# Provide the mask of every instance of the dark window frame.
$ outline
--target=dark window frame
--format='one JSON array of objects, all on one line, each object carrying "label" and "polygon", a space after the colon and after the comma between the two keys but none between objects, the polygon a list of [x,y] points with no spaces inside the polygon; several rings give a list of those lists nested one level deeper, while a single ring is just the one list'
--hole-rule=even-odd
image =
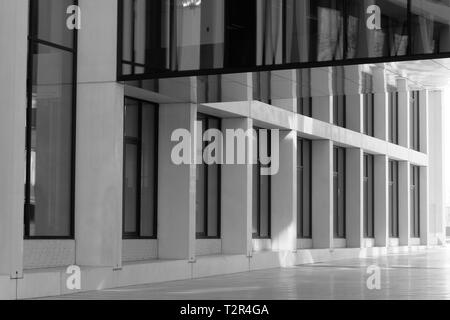
[{"label": "dark window frame", "polygon": [[[268,179],[268,191],[269,195],[268,202],[268,236],[262,236],[261,233],[261,185],[261,168],[263,167],[260,162],[260,139],[259,130],[268,130],[267,138],[268,148],[268,153],[272,154],[271,137],[270,130],[257,127],[252,128],[255,130],[257,139],[256,138],[257,148],[257,161],[256,165],[258,174],[256,178],[258,187],[257,194],[257,232],[252,234],[252,238],[256,240],[264,240],[271,239],[272,233],[272,220],[272,202],[271,198],[272,190],[272,178],[269,174]],[[252,206],[256,204],[253,203]],[[252,178],[255,179],[255,177]]]},{"label": "dark window frame", "polygon": [[[347,234],[347,230],[346,221],[347,220],[346,209],[347,206],[346,199],[347,188],[346,183],[346,166],[347,162],[346,155],[346,149],[338,146],[334,146],[333,149],[333,234],[335,239],[346,239]],[[337,200],[339,200],[339,184],[342,183],[343,189],[343,194],[341,198],[343,202],[342,207],[344,211],[340,212],[341,203],[334,201],[334,193],[337,193]],[[341,158],[343,162],[342,168],[344,169],[341,173],[339,170],[340,165],[339,158]],[[339,218],[343,219],[343,225],[339,227]],[[340,175],[341,177],[343,181],[340,181]],[[342,231],[341,233],[338,231]]]},{"label": "dark window frame", "polygon": [[[364,186],[363,190],[364,192],[364,208],[363,212],[364,232],[364,237],[373,239],[375,236],[375,193],[374,195],[375,187],[374,160],[374,156],[369,154],[364,154],[364,176],[363,174]],[[371,186],[371,189],[368,189],[369,185]]]},{"label": "dark window frame", "polygon": [[372,93],[366,93],[365,95],[364,93],[363,114],[363,133],[366,135],[373,137],[375,136],[375,95]]},{"label": "dark window frame", "polygon": [[[78,50],[78,31],[75,27],[73,31],[73,46],[72,48],[37,38],[33,36],[33,28],[36,28],[36,23],[38,18],[38,14],[35,1],[30,0],[28,4],[29,11],[28,16],[28,29],[27,46],[28,50],[27,55],[27,69],[26,92],[27,101],[26,108],[26,132],[25,151],[26,161],[25,184],[24,213],[24,240],[75,240],[75,181],[76,177],[75,172],[76,148],[77,108],[77,74],[78,58],[77,54]],[[71,130],[72,134],[71,139],[71,153],[70,212],[70,226],[69,235],[65,236],[32,236],[30,235],[31,195],[31,156],[33,112],[32,105],[33,69],[33,52],[32,48],[36,45],[42,45],[63,51],[68,52],[72,54],[72,95]],[[73,0],[73,5],[79,5],[79,0]]]},{"label": "dark window frame", "polygon": [[[221,225],[222,209],[221,205],[222,201],[222,188],[221,184],[222,180],[222,165],[218,163],[218,192],[217,225],[217,236],[208,236],[209,231],[208,216],[209,218],[208,205],[209,184],[208,173],[208,165],[202,161],[202,164],[205,168],[204,185],[205,183],[204,212],[204,224],[205,232],[196,232],[196,239],[200,240],[217,239],[221,239],[222,232],[221,229]],[[213,128],[209,127],[209,120],[213,119],[214,120],[219,121],[219,126],[218,130],[222,131],[222,121],[220,118],[212,116],[202,113],[197,113],[197,121],[199,121],[199,115],[203,121],[203,118],[207,125],[202,134],[208,130]],[[203,145],[202,150],[202,154],[207,144],[207,143],[202,140]]]},{"label": "dark window frame", "polygon": [[409,118],[410,124],[410,149],[420,152],[421,148],[420,141],[420,91],[412,91],[410,98],[410,120]]},{"label": "dark window frame", "polygon": [[[399,238],[399,169],[399,163],[393,160],[389,160],[389,182],[388,180],[389,188],[389,238]],[[395,198],[392,193],[395,192]]]},{"label": "dark window frame", "polygon": [[420,220],[421,212],[420,207],[421,203],[420,198],[420,183],[421,185],[420,176],[420,167],[411,165],[410,171],[411,169],[410,194],[410,228],[411,226],[410,234],[411,238],[420,238],[421,231],[420,224]]},{"label": "dark window frame", "polygon": [[345,94],[341,94],[343,95],[334,95],[333,98],[333,115],[332,124],[339,127],[346,128],[347,124],[347,99]]},{"label": "dark window frame", "polygon": [[[124,115],[123,150],[123,169],[122,174],[123,178],[122,195],[122,221],[125,221],[125,189],[124,184],[126,172],[126,146],[129,144],[137,146],[137,178],[136,195],[137,199],[136,206],[136,228],[137,232],[133,233],[126,233],[124,229],[125,227],[124,223],[122,223],[122,240],[154,240],[158,239],[158,230],[157,226],[158,222],[158,169],[159,165],[158,161],[159,141],[159,104],[154,103],[128,96],[124,96],[124,104],[123,111],[125,114],[125,102],[127,99],[135,101],[139,104],[138,111],[138,137],[127,137],[125,132],[126,124],[126,118]],[[141,176],[142,168],[142,113],[143,104],[152,105],[155,109],[155,120],[156,124],[154,129],[155,131],[155,154],[154,165],[155,179],[154,197],[153,236],[142,236],[141,219],[142,210],[141,206],[142,178]]]},{"label": "dark window frame", "polygon": [[[312,141],[298,137],[297,148],[301,148],[301,152],[302,158],[297,160],[297,171],[301,170],[302,181],[297,181],[297,196],[301,198],[297,202],[297,239],[312,239],[312,164]],[[303,217],[305,213],[303,203],[304,203],[304,193],[305,184],[307,184],[307,188],[309,188],[309,212],[306,213],[309,217],[308,232],[305,233],[303,221]],[[306,174],[309,176],[305,177],[305,163],[304,162],[305,160],[309,161],[310,170]],[[309,154],[305,155],[304,150],[304,146],[305,142],[309,144]],[[305,159],[306,155],[309,158]]]},{"label": "dark window frame", "polygon": [[399,145],[399,128],[398,124],[399,116],[399,96],[398,92],[389,92],[388,111],[388,141],[391,143]]}]

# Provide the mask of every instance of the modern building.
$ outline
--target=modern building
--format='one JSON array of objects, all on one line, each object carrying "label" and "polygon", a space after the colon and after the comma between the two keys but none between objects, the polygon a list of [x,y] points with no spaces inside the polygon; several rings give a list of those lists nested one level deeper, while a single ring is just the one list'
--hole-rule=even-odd
[{"label": "modern building", "polygon": [[[337,259],[421,250],[446,244],[444,128],[450,81],[450,2],[425,0],[244,0],[0,0],[0,298],[11,299],[59,295],[73,292],[66,286],[68,265],[81,267],[81,291],[201,277]],[[176,129],[187,129],[194,136],[189,155],[194,160],[207,145],[197,143],[198,135],[214,129],[279,129],[279,171],[273,176],[260,175],[263,164],[256,151],[261,148],[270,150],[274,143],[263,145],[257,134],[247,140],[248,154],[257,164],[175,164],[170,157],[177,142],[171,138]]]}]

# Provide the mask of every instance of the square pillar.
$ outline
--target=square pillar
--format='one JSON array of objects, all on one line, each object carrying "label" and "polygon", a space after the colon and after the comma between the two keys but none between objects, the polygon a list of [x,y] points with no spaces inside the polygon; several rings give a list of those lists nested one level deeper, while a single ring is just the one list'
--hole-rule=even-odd
[{"label": "square pillar", "polygon": [[312,110],[312,114],[313,118],[327,123],[331,123],[333,119],[333,100],[332,77],[332,68],[328,67],[323,68],[315,68],[311,70],[311,92],[313,103]]},{"label": "square pillar", "polygon": [[[174,259],[195,261],[195,242],[196,236],[195,232],[196,204],[196,165],[197,123],[197,104],[169,104],[160,106],[159,117],[158,192],[158,258],[163,259]],[[186,129],[191,135],[189,155],[190,162],[177,165],[172,158],[172,151],[174,146],[181,142],[171,142],[173,132],[179,129]]]},{"label": "square pillar", "polygon": [[419,171],[420,179],[419,198],[420,222],[419,220],[420,229],[420,233],[421,245],[429,246],[430,242],[430,231],[429,222],[430,218],[429,209],[429,167],[421,167]]},{"label": "square pillar", "polygon": [[398,97],[398,133],[399,145],[408,148],[410,147],[410,108],[410,94],[406,79],[397,79]]},{"label": "square pillar", "polygon": [[0,275],[8,275],[12,278],[21,278],[23,270],[23,235],[24,213],[24,183],[25,163],[24,158],[27,98],[26,96],[27,62],[28,10],[28,1],[22,0],[1,0],[0,5],[0,56],[0,144],[1,148],[0,159]]},{"label": "square pillar", "polygon": [[374,203],[375,225],[375,246],[380,247],[387,247],[389,243],[389,159],[386,155],[374,156]]},{"label": "square pillar", "polygon": [[280,137],[279,160],[279,173],[271,177],[272,207],[271,227],[272,241],[272,250],[282,250],[295,251],[297,248],[297,135],[295,131],[280,131]]},{"label": "square pillar", "polygon": [[271,71],[271,105],[293,112],[297,113],[297,86],[302,86],[297,81],[297,75],[296,70],[281,70],[277,71]]},{"label": "square pillar", "polygon": [[387,91],[386,72],[384,66],[378,66],[375,68],[373,68],[373,79],[374,101],[374,131],[375,137],[382,140],[387,141],[389,136],[389,130],[388,126],[389,122],[388,108],[389,94]]},{"label": "square pillar", "polygon": [[402,161],[404,162],[399,162],[399,227],[399,238],[401,246],[410,246],[410,232],[411,226],[410,226],[411,194],[411,173],[411,167],[410,162]]},{"label": "square pillar", "polygon": [[345,66],[345,89],[344,87],[346,98],[346,128],[353,131],[361,133],[363,130],[363,100],[364,96],[361,94],[362,86],[362,80],[360,66],[356,65],[354,66]]},{"label": "square pillar", "polygon": [[[253,140],[250,134],[253,127],[253,120],[248,118],[235,118],[231,119],[222,119],[222,129],[224,133],[229,129],[233,130],[242,129],[248,133],[246,138],[247,144],[247,162],[244,164],[226,164],[222,165],[222,180],[221,185],[222,199],[221,216],[222,250],[223,254],[244,254],[248,256],[252,256],[252,178],[253,174],[251,160],[252,160]],[[225,134],[225,146],[232,143]],[[233,143],[237,144],[237,138]],[[224,158],[226,160],[226,153]]]},{"label": "square pillar", "polygon": [[361,248],[363,245],[363,240],[364,238],[363,231],[363,171],[364,167],[363,162],[363,150],[361,149],[350,148],[346,150],[346,233],[347,247],[352,248]]},{"label": "square pillar", "polygon": [[[75,220],[76,264],[86,266],[121,268],[122,260],[121,256],[122,244],[123,146],[124,98],[123,86],[116,82],[117,22],[117,4],[106,0],[91,1],[87,0],[80,0],[79,4],[83,11],[82,29],[78,36],[78,70],[77,107],[75,200]],[[97,19],[100,15],[104,19]]]},{"label": "square pillar", "polygon": [[318,249],[333,248],[333,145],[332,141],[326,140],[317,140],[312,142],[312,174],[313,178],[312,183],[312,226],[313,248]]}]

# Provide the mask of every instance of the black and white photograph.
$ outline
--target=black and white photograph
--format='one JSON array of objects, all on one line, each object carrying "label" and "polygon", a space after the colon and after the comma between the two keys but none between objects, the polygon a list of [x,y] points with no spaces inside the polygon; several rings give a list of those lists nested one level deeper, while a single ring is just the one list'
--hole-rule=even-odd
[{"label": "black and white photograph", "polygon": [[166,319],[273,319],[277,302],[354,301],[450,300],[450,39],[450,0],[0,0],[0,300],[103,301],[146,301],[158,308],[158,302],[173,301]]}]

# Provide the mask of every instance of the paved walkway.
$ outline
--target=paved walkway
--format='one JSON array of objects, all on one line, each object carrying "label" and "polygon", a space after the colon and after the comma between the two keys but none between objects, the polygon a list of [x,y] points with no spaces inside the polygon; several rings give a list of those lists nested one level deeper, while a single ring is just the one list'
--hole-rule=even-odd
[{"label": "paved walkway", "polygon": [[[276,299],[427,299],[450,299],[450,249],[436,249],[418,253],[393,255],[377,258],[355,259],[309,265],[305,265],[284,269],[276,269],[199,279],[138,286],[83,293],[60,297],[62,299],[185,299],[189,300],[206,299],[243,299],[267,300]],[[369,290],[366,283],[369,276],[366,269],[373,264],[379,266],[381,271],[381,290]]]}]

